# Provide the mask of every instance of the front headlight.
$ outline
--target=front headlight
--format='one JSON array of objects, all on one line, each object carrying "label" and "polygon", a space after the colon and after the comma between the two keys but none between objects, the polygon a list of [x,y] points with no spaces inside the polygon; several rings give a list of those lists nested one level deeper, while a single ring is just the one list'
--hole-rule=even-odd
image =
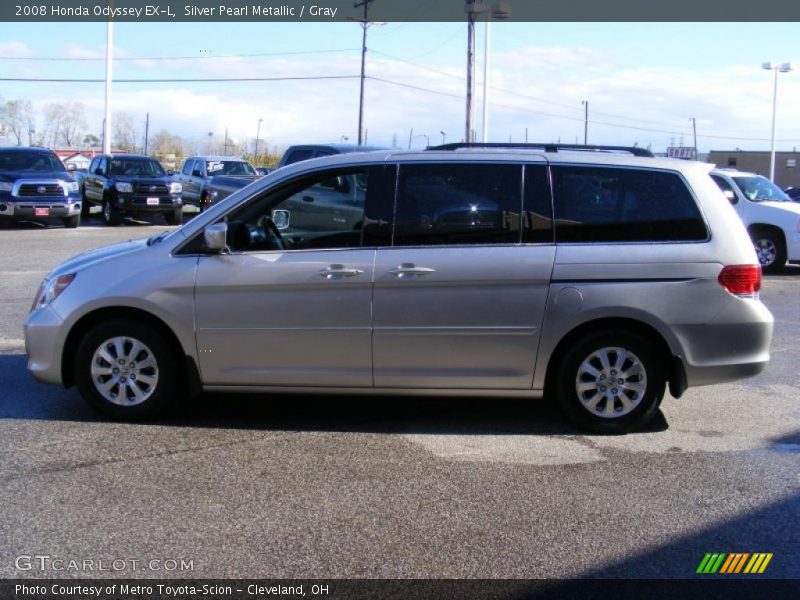
[{"label": "front headlight", "polygon": [[116,182],[115,186],[118,192],[123,193],[132,193],[133,189],[132,184],[127,182]]},{"label": "front headlight", "polygon": [[44,282],[36,304],[38,307],[42,307],[46,306],[55,300],[71,283],[75,278],[77,274],[66,274]]},{"label": "front headlight", "polygon": [[12,182],[8,182],[0,181],[0,191],[10,192],[11,191],[13,187],[13,183]]},{"label": "front headlight", "polygon": [[70,182],[64,182],[68,193],[77,193],[79,190],[79,186],[78,182],[74,181]]},{"label": "front headlight", "polygon": [[169,184],[169,188],[170,194],[177,194],[182,192],[182,184],[177,182],[173,182]]}]

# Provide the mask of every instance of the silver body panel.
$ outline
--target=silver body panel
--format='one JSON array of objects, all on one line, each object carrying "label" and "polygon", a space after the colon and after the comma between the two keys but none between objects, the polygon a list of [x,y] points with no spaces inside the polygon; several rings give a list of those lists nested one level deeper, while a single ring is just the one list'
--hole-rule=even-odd
[{"label": "silver body panel", "polygon": [[[743,224],[700,163],[584,153],[537,155],[526,152],[376,152],[316,159],[281,168],[202,213],[155,246],[134,242],[92,252],[64,263],[47,277],[77,272],[75,280],[52,305],[31,311],[25,326],[30,371],[40,381],[62,384],[63,347],[69,331],[80,319],[98,309],[128,307],[151,313],[173,331],[185,355],[198,365],[202,385],[209,390],[540,396],[555,348],[574,328],[601,319],[632,319],[656,330],[684,365],[689,386],[702,385],[755,374],[767,364],[773,317],[758,299],[732,296],[716,282],[723,265],[758,264]],[[662,170],[680,174],[692,192],[710,232],[707,241],[684,243],[515,244],[482,246],[382,247],[349,249],[247,252],[218,255],[179,255],[183,246],[253,196],[300,175],[330,168],[428,161],[542,163],[544,157],[552,163]],[[337,264],[361,272],[351,278],[327,278],[319,273]],[[429,270],[399,278],[396,269],[410,266]]]}]

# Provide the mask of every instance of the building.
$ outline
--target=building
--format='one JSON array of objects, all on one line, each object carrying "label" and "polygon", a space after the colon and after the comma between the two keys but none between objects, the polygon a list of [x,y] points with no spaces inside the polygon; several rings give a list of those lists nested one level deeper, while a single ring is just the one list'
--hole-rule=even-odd
[{"label": "building", "polygon": [[[766,151],[746,151],[738,150],[711,150],[706,161],[723,168],[734,168],[742,171],[746,171],[769,176],[770,152]],[[775,159],[775,183],[782,188],[793,187],[800,187],[800,152],[793,151],[789,152],[776,152]]]}]

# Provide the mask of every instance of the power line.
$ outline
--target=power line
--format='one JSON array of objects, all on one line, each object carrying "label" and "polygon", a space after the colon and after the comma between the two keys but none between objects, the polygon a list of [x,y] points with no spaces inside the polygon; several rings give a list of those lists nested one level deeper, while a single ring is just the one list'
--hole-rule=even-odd
[{"label": "power line", "polygon": [[[114,62],[121,61],[169,60],[202,60],[232,58],[247,58],[262,57],[336,53],[360,51],[360,48],[340,48],[342,49],[315,50],[283,52],[240,54],[209,55],[189,56],[155,56],[133,57],[122,57],[114,58]],[[0,60],[43,61],[63,62],[78,61],[106,61],[103,57],[7,57],[0,57]]]},{"label": "power line", "polygon": [[[114,79],[113,83],[183,83],[206,82],[244,82],[277,81],[320,80],[352,79],[361,77],[358,75],[332,75],[328,76],[305,76],[283,77],[253,77],[231,78],[192,78],[170,79],[133,79],[129,78],[125,79]],[[17,82],[31,82],[38,83],[42,82],[59,83],[103,83],[106,79],[85,79],[63,78],[0,78],[0,81]]]}]

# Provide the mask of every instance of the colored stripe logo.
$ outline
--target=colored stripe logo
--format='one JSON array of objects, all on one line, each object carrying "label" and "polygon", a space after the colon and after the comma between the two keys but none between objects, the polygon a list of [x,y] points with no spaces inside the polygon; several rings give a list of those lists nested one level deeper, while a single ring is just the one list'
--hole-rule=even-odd
[{"label": "colored stripe logo", "polygon": [[706,553],[696,571],[699,574],[762,574],[773,557],[773,553]]}]

